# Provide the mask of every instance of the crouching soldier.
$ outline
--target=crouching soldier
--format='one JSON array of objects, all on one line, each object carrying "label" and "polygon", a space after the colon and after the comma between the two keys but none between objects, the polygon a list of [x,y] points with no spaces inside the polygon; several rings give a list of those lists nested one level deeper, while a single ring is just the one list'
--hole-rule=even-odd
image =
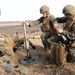
[{"label": "crouching soldier", "polygon": [[40,8],[40,12],[43,16],[36,20],[28,23],[29,22],[24,22],[23,24],[31,26],[29,27],[34,26],[42,23],[41,30],[42,31],[41,38],[43,44],[46,52],[47,51],[49,50],[47,42],[47,39],[53,35],[52,31],[53,32],[54,32],[54,28],[52,23],[55,18],[54,16],[49,13],[49,7],[45,5],[44,5]]},{"label": "crouching soldier", "polygon": [[[59,35],[54,38],[50,38],[47,40],[49,43],[54,42],[58,43],[60,41],[64,41],[65,39],[64,45],[66,41],[67,41],[66,45],[68,54],[67,57],[67,61],[70,62],[74,62],[75,60],[75,7],[71,5],[66,5],[63,9],[63,13],[65,16],[64,17],[56,18],[54,21],[54,27],[56,27],[56,23],[55,25],[56,21],[59,23],[65,23],[65,25],[64,25],[62,30],[58,28],[57,29],[58,34],[61,34]],[[62,35],[63,35],[63,36],[62,37]]]}]

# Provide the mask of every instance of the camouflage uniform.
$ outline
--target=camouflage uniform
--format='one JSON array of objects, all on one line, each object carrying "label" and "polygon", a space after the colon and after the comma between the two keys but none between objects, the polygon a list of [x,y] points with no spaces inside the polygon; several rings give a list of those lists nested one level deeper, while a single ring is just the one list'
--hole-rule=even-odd
[{"label": "camouflage uniform", "polygon": [[[68,62],[73,61],[71,62],[75,61],[75,17],[68,19],[70,18],[63,17],[59,17],[61,18],[57,18],[53,21],[56,22],[57,21],[59,23],[65,23],[64,28],[63,26],[64,31],[62,32],[60,36],[56,36],[55,38],[50,38],[47,40],[49,43],[53,42],[57,42],[58,43],[60,41],[64,41],[61,35],[64,35],[67,39],[68,40],[64,42],[67,42],[67,46],[68,46],[67,50],[68,52],[68,56],[67,61],[70,61]],[[68,14],[75,14],[75,9],[72,5],[68,5],[64,7],[63,12],[65,15]]]},{"label": "camouflage uniform", "polygon": [[45,5],[40,8],[40,13],[44,13],[45,12],[49,15],[51,16],[45,17],[41,17],[35,21],[33,21],[29,23],[30,25],[28,26],[34,26],[42,23],[41,30],[43,33],[41,35],[41,39],[43,44],[46,48],[47,50],[47,38],[51,37],[53,33],[52,34],[54,27],[53,29],[53,24],[52,23],[55,18],[53,15],[50,15],[49,10],[49,8]]}]

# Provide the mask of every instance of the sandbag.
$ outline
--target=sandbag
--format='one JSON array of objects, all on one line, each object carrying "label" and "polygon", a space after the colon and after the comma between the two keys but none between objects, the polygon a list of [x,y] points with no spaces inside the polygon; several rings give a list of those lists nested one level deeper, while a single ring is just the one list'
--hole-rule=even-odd
[{"label": "sandbag", "polygon": [[[5,37],[4,38],[0,38],[0,51],[4,53],[4,55],[14,56],[12,55],[14,55],[13,48],[11,47],[12,45],[9,41],[9,44]],[[7,39],[10,41],[10,39],[8,37]]]}]

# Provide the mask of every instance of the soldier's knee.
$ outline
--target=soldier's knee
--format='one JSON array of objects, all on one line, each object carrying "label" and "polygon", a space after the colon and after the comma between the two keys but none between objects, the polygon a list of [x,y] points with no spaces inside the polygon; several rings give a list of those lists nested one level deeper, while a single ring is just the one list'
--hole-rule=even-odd
[{"label": "soldier's knee", "polygon": [[51,43],[51,41],[49,37],[47,40],[48,43]]}]

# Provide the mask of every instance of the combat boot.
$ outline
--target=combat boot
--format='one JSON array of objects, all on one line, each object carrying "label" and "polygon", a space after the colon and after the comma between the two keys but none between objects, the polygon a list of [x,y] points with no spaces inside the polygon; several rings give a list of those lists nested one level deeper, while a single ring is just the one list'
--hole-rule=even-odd
[{"label": "combat boot", "polygon": [[46,51],[50,50],[49,49],[48,46],[45,46],[44,49]]}]

